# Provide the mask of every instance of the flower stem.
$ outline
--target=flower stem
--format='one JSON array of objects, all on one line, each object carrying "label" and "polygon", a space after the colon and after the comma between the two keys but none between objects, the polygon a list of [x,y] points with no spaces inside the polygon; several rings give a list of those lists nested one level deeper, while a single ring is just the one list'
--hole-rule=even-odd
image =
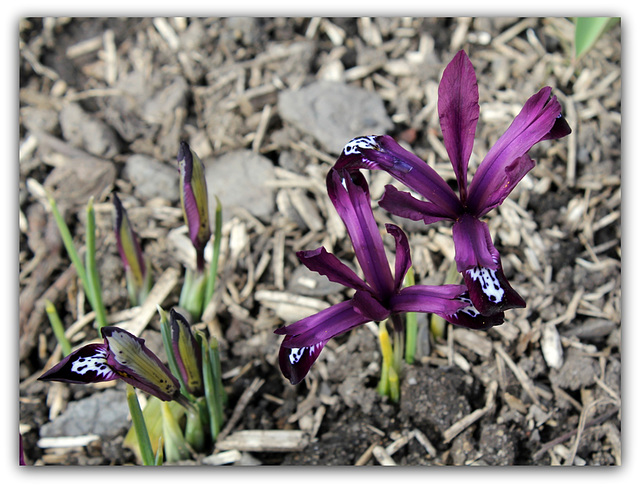
[{"label": "flower stem", "polygon": [[145,421],[134,389],[131,385],[127,384],[127,388],[126,392],[127,396],[127,400],[134,428],[142,459],[145,466],[155,465],[154,456]]},{"label": "flower stem", "polygon": [[[434,338],[438,339],[443,337],[446,326],[446,320],[443,318],[433,313],[430,320],[430,327],[431,333]],[[452,261],[450,267],[446,276],[444,284],[456,284],[460,278],[455,261]]]},{"label": "flower stem", "polygon": [[189,312],[194,322],[200,321],[203,309],[203,302],[206,283],[205,274],[196,270],[185,268],[185,279],[179,299],[179,306]]},{"label": "flower stem", "polygon": [[[413,364],[415,359],[416,351],[416,346],[418,330],[417,317],[416,312],[407,312],[405,316],[405,360],[407,364]],[[412,266],[408,271],[403,282],[405,287],[411,286],[415,284],[415,275]]]}]

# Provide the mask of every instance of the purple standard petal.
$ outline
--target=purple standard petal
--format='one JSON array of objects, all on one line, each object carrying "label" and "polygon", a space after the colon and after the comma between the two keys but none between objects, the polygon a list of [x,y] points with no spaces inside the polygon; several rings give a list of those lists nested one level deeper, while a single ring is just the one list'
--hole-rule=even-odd
[{"label": "purple standard petal", "polygon": [[444,143],[457,178],[461,201],[466,201],[467,189],[467,169],[473,146],[477,123],[479,117],[478,90],[476,75],[470,60],[464,51],[459,51],[445,69],[438,90],[438,110]]},{"label": "purple standard petal", "polygon": [[177,400],[181,398],[178,380],[172,374],[169,370],[144,344],[144,340],[133,335],[125,330],[112,326],[101,328],[102,334],[108,347],[107,363],[116,374],[124,381],[164,401]]},{"label": "purple standard petal", "polygon": [[495,190],[486,192],[480,200],[481,210],[476,212],[476,216],[481,217],[497,206],[501,205],[515,187],[530,170],[535,166],[535,162],[530,158],[528,154],[524,154],[505,167],[503,172],[496,173],[493,182]]},{"label": "purple standard petal", "polygon": [[281,335],[286,335],[290,336],[289,344],[291,349],[293,347],[299,348],[311,346],[320,342],[326,342],[330,339],[346,332],[371,320],[357,311],[350,300],[332,306],[315,314],[298,321],[290,325],[275,330],[274,333]]},{"label": "purple standard petal", "polygon": [[392,137],[383,135],[354,138],[345,148],[333,167],[342,172],[360,168],[385,170],[396,179],[421,195],[426,199],[439,207],[441,212],[453,220],[464,209],[458,197],[441,176],[425,162],[399,145]]},{"label": "purple standard petal", "polygon": [[330,281],[338,283],[353,289],[371,292],[371,288],[351,269],[347,266],[334,255],[326,251],[325,247],[321,247],[315,250],[295,252],[299,259],[308,269],[327,277]]},{"label": "purple standard petal", "polygon": [[94,383],[118,379],[118,375],[113,371],[107,363],[107,358],[108,352],[106,343],[90,344],[82,347],[67,356],[63,360],[41,376],[38,380],[51,381],[57,381],[71,383]]},{"label": "purple standard petal", "polygon": [[279,362],[280,368],[284,376],[289,380],[292,385],[296,385],[304,379],[308,373],[312,365],[316,361],[326,342],[322,341],[306,347],[289,347],[290,337],[285,337],[280,347],[279,356]]},{"label": "purple standard petal", "polygon": [[405,233],[397,226],[393,224],[386,224],[385,226],[388,233],[394,237],[396,245],[395,266],[395,270],[394,274],[395,280],[395,290],[397,291],[401,289],[403,284],[404,278],[412,264],[408,239]]},{"label": "purple standard petal", "polygon": [[465,214],[460,217],[454,224],[452,230],[454,244],[456,253],[455,256],[458,271],[463,272],[470,268],[478,266],[496,269],[497,265],[496,257],[498,253],[493,244],[489,230],[488,225],[471,215]]},{"label": "purple standard petal", "polygon": [[409,192],[400,191],[391,185],[386,185],[384,194],[379,202],[379,206],[384,209],[395,215],[417,221],[423,220],[427,225],[444,219],[452,219],[449,214],[433,203],[420,200],[414,197]]},{"label": "purple standard petal", "polygon": [[[521,111],[506,131],[489,151],[477,170],[469,187],[468,204],[469,209],[476,215],[485,214],[495,203],[494,193],[499,192],[502,200],[515,186],[509,176],[505,174],[508,169],[514,175],[518,175],[520,179],[533,167],[531,159],[521,159],[536,143],[549,137],[564,133],[563,126],[568,127],[561,117],[561,107],[555,96],[550,97],[551,87],[545,87],[527,101]],[[526,167],[513,167],[514,161],[518,161]]]},{"label": "purple standard petal", "polygon": [[372,211],[367,182],[359,171],[345,174],[343,179],[339,172],[332,168],[327,177],[327,187],[330,199],[344,223],[352,243],[355,255],[361,267],[367,283],[379,298],[384,300],[392,294],[394,289],[394,280],[391,274],[381,235]]}]

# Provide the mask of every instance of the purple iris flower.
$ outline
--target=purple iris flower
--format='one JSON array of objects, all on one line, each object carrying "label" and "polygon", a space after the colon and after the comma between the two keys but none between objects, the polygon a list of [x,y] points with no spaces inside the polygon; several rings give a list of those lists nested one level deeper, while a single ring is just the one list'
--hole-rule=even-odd
[{"label": "purple iris flower", "polygon": [[104,343],[92,343],[84,346],[73,352],[41,376],[39,380],[87,384],[108,381],[120,378],[126,382],[164,401],[175,400],[185,406],[190,406],[187,400],[180,392],[180,386],[178,381],[164,364],[144,344],[145,340],[135,336],[123,329],[113,326],[101,327]]},{"label": "purple iris flower", "polygon": [[384,170],[425,199],[420,200],[389,185],[379,203],[381,207],[399,216],[431,223],[445,219],[454,221],[452,230],[458,271],[462,273],[474,306],[482,315],[491,315],[513,308],[525,307],[525,302],[511,286],[504,275],[499,254],[493,244],[487,224],[481,220],[489,211],[502,203],[520,181],[535,165],[527,152],[537,143],[543,140],[562,138],[572,132],[562,115],[560,104],[547,86],[530,98],[506,131],[489,151],[474,175],[471,183],[467,185],[467,169],[472,150],[479,112],[477,79],[472,65],[465,51],[460,51],[445,69],[439,87],[438,109],[444,144],[449,155],[457,180],[459,195],[454,192],[440,175],[424,161],[402,147],[389,136],[367,136],[354,139],[346,145],[334,167],[341,171],[363,168]]},{"label": "purple iris flower", "polygon": [[328,340],[370,321],[381,321],[390,317],[397,331],[403,331],[399,314],[412,311],[438,314],[453,324],[479,329],[485,329],[503,322],[503,313],[483,317],[472,305],[465,285],[450,285],[438,286],[418,285],[402,288],[403,279],[411,265],[411,260],[408,239],[400,228],[392,224],[386,224],[386,231],[394,237],[396,246],[395,269],[393,275],[385,253],[383,241],[372,211],[368,186],[362,174],[358,171],[347,173],[343,177],[336,169],[331,169],[327,177],[328,194],[345,225],[364,276],[364,281],[354,271],[323,247],[314,250],[297,252],[297,256],[305,266],[333,281],[355,290],[354,296],[349,300],[335,305],[290,325],[278,329],[274,332],[285,336],[280,348],[279,361],[282,372],[292,384],[296,384],[304,378],[324,347]]}]

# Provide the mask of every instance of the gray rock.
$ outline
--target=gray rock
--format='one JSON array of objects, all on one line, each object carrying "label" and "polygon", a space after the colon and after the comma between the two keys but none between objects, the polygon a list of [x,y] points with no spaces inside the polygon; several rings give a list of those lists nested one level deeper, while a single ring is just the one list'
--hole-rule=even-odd
[{"label": "gray rock", "polygon": [[103,438],[111,438],[122,433],[122,430],[128,428],[130,424],[128,417],[129,413],[125,392],[121,390],[109,389],[103,392],[92,395],[84,399],[69,403],[65,411],[51,422],[43,425],[40,430],[40,437],[77,436],[91,434],[95,434]]},{"label": "gray rock", "polygon": [[38,131],[43,130],[52,134],[58,125],[58,114],[53,108],[43,108],[31,106],[20,107],[20,115],[22,123],[31,131]]},{"label": "gray rock", "polygon": [[599,373],[598,365],[596,360],[573,349],[569,349],[563,366],[557,371],[551,370],[549,377],[552,383],[561,388],[567,388],[571,390],[578,390],[583,387],[587,387],[595,383],[595,378]]},{"label": "gray rock", "polygon": [[213,210],[215,206],[215,197],[217,196],[221,202],[223,209],[223,218],[228,219],[233,213],[234,208],[242,207],[258,218],[267,219],[272,215],[275,207],[275,193],[274,189],[265,185],[265,181],[275,179],[273,163],[266,157],[248,150],[237,150],[223,155],[213,160],[204,161],[210,206]]},{"label": "gray rock", "polygon": [[135,154],[128,158],[124,170],[124,175],[130,180],[134,187],[134,193],[143,200],[147,200],[156,197],[160,197],[173,202],[179,200],[179,173],[177,167],[173,168],[154,159],[148,156]]},{"label": "gray rock", "polygon": [[341,83],[326,81],[318,81],[297,91],[289,90],[281,92],[278,99],[278,110],[284,120],[316,138],[326,150],[334,154],[339,154],[346,143],[353,138],[362,135],[383,134],[393,127],[393,123],[387,114],[382,100],[378,95],[361,88],[354,87]]},{"label": "gray rock", "polygon": [[119,153],[119,145],[114,131],[100,119],[86,112],[77,103],[68,103],[63,106],[59,115],[59,120],[64,139],[70,142],[73,146],[81,148],[92,154],[109,159]]}]

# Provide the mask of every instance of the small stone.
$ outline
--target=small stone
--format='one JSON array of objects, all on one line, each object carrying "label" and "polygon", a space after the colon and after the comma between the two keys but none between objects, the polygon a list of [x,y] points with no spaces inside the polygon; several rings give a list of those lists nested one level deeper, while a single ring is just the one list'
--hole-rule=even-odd
[{"label": "small stone", "polygon": [[595,383],[595,378],[598,374],[597,362],[592,358],[572,349],[569,349],[566,356],[564,363],[558,371],[552,369],[549,377],[552,383],[561,388],[567,388],[571,390],[578,390],[583,387],[587,387]]},{"label": "small stone", "polygon": [[223,206],[223,217],[226,221],[232,216],[234,207],[244,208],[256,217],[268,220],[274,211],[275,207],[275,193],[273,188],[265,185],[266,181],[275,179],[273,163],[268,158],[248,150],[238,150],[223,155],[213,160],[204,161],[210,207],[215,209],[215,197],[217,196]]},{"label": "small stone", "polygon": [[566,335],[575,336],[582,340],[598,341],[607,337],[617,326],[614,322],[609,320],[596,318],[588,318],[583,323],[568,331]]},{"label": "small stone", "polygon": [[81,148],[94,155],[106,158],[110,158],[119,153],[119,148],[117,139],[114,131],[100,119],[87,113],[77,103],[68,103],[63,106],[60,112],[59,119],[64,139],[70,142],[73,146]]},{"label": "small stone", "polygon": [[283,119],[302,131],[315,137],[326,150],[334,154],[339,154],[346,143],[354,137],[375,134],[384,134],[394,126],[387,114],[382,99],[375,93],[341,83],[322,80],[307,86],[297,91],[289,90],[281,92],[278,101],[278,110]]},{"label": "small stone", "polygon": [[81,400],[69,403],[65,411],[51,422],[43,425],[40,430],[40,437],[78,436],[92,434],[105,438],[110,438],[119,434],[130,425],[129,410],[126,399],[126,395],[123,390],[110,389],[103,392],[94,394]]},{"label": "small stone", "polygon": [[140,198],[144,200],[148,200],[157,197],[174,202],[179,200],[179,173],[177,167],[173,168],[155,159],[145,155],[137,154],[129,157],[126,163],[124,171],[125,176],[130,180],[133,185],[135,194]]}]

